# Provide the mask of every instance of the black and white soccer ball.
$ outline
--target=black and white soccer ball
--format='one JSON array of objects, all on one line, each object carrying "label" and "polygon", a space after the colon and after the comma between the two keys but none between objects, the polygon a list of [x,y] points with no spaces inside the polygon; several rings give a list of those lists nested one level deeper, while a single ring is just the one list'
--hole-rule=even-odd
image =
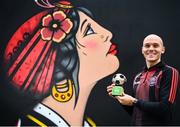
[{"label": "black and white soccer ball", "polygon": [[127,81],[126,77],[122,74],[120,73],[118,73],[114,75],[112,79],[112,82],[116,85],[123,85],[126,81],[127,83]]}]

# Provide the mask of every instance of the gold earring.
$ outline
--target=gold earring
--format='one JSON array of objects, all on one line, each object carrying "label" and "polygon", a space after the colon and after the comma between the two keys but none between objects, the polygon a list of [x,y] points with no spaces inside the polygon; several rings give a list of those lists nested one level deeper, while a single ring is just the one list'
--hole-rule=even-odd
[{"label": "gold earring", "polygon": [[52,93],[51,93],[54,99],[59,102],[66,102],[70,100],[72,98],[73,94],[73,84],[71,80],[68,80],[67,83],[63,84],[58,84],[55,86],[54,84],[52,88]]}]

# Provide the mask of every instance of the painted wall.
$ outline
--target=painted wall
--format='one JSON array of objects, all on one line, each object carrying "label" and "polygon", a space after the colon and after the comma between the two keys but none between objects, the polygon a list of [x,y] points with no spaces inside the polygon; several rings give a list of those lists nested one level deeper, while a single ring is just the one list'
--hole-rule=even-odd
[{"label": "painted wall", "polygon": [[[143,58],[141,54],[141,45],[144,37],[150,33],[154,33],[159,35],[163,38],[166,49],[166,53],[163,57],[163,60],[170,65],[176,67],[180,72],[180,60],[178,56],[180,52],[180,38],[179,34],[180,24],[180,3],[178,0],[170,1],[158,0],[160,1],[152,0],[140,0],[136,1],[128,0],[119,0],[115,1],[103,0],[80,0],[81,4],[91,10],[94,15],[96,21],[112,32],[114,34],[113,38],[113,42],[118,45],[118,57],[120,60],[120,67],[118,71],[126,75],[128,81],[125,87],[126,87],[128,92],[131,92],[131,85],[133,78],[138,71],[140,71],[144,64]],[[98,125],[130,125],[130,116],[123,110],[119,104],[107,95],[106,88],[107,85],[111,84],[112,75],[105,78],[98,82],[98,85],[96,85],[91,93],[86,109],[86,114],[92,118],[96,123]],[[0,8],[1,19],[0,24],[0,38],[1,44],[0,49],[1,60],[2,62],[2,57],[6,44],[17,28],[24,22],[38,12],[43,11],[35,5],[33,1],[29,0],[27,1],[19,0],[17,1],[1,1]],[[8,84],[3,78],[4,74],[2,66],[1,67],[0,85],[1,92],[0,96],[1,102],[1,120],[2,124],[7,124],[16,122],[20,111],[24,110],[28,106],[35,102],[28,99],[15,94],[15,90],[11,89]],[[175,112],[176,120],[175,118],[176,123],[180,124],[178,116],[180,112],[180,108],[177,107]],[[180,106],[180,101],[176,104]]]}]

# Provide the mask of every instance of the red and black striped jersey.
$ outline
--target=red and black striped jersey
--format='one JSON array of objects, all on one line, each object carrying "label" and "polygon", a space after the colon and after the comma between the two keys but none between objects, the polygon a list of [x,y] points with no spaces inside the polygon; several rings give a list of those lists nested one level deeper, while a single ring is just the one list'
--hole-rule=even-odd
[{"label": "red and black striped jersey", "polygon": [[178,71],[174,68],[169,66],[162,62],[160,62],[154,66],[148,69],[149,68],[144,68],[143,71],[136,75],[133,85],[134,96],[138,99],[137,103],[134,105],[133,114],[133,122],[137,125],[164,125],[171,124],[172,118],[172,108],[174,103],[175,103],[178,84],[179,84],[179,75]]}]

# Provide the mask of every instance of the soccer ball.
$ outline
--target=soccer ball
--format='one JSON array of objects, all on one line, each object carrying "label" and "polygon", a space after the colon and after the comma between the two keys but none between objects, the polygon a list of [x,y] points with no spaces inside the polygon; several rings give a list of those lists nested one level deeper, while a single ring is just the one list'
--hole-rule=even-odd
[{"label": "soccer ball", "polygon": [[112,82],[116,85],[123,85],[127,80],[125,76],[123,74],[119,73],[117,74],[115,74],[112,79]]}]

